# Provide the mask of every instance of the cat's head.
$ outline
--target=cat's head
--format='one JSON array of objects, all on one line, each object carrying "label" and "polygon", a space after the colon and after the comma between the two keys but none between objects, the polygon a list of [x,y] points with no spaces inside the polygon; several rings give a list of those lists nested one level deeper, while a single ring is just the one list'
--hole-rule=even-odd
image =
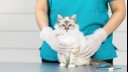
[{"label": "cat's head", "polygon": [[62,30],[67,32],[73,30],[78,30],[79,28],[79,27],[76,22],[76,14],[72,15],[74,16],[68,17],[62,17],[59,13],[58,16],[58,21],[56,25],[55,24],[55,29],[57,29]]}]

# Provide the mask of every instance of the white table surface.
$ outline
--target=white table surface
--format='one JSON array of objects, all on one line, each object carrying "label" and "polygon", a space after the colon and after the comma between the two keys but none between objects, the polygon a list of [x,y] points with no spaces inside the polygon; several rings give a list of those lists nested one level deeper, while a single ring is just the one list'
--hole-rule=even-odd
[{"label": "white table surface", "polygon": [[[42,63],[6,63],[2,62],[1,64],[0,62],[0,72],[110,72],[107,70],[100,70],[94,69],[98,66],[84,66],[72,68],[63,67],[59,67],[59,65],[58,64],[46,63],[40,64]],[[115,72],[127,72],[127,66],[119,65],[115,66],[116,67],[121,67],[122,69],[114,71]]]}]

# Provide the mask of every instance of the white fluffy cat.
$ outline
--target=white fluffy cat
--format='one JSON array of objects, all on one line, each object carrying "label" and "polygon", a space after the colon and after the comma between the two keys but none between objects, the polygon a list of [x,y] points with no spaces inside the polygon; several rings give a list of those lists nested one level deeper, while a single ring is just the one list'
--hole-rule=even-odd
[{"label": "white fluffy cat", "polygon": [[89,65],[91,60],[90,58],[86,58],[80,57],[79,58],[81,49],[83,49],[86,42],[86,39],[82,32],[79,31],[79,27],[77,23],[76,22],[76,15],[74,15],[71,17],[63,17],[60,15],[58,15],[58,21],[56,25],[55,26],[55,33],[57,33],[57,37],[61,43],[63,43],[70,46],[70,45],[74,44],[76,45],[72,48],[66,48],[66,52],[67,53],[63,54],[58,53],[59,60],[60,64],[60,66],[67,66],[68,64],[68,67],[74,67],[82,65]]}]

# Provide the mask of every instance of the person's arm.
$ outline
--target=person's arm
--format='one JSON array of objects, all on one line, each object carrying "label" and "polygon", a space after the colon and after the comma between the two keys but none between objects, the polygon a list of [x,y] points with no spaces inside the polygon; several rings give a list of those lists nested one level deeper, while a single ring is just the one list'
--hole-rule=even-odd
[{"label": "person's arm", "polygon": [[52,49],[60,53],[65,53],[63,49],[62,51],[62,48],[58,48],[58,40],[56,39],[56,35],[54,31],[51,27],[48,26],[49,22],[48,24],[48,0],[37,0],[36,3],[36,20],[38,25],[40,29],[40,37],[42,40],[47,42]]},{"label": "person's arm", "polygon": [[47,0],[36,0],[36,15],[35,13],[36,17],[36,20],[38,25],[41,31],[44,27],[48,26],[48,5]]},{"label": "person's arm", "polygon": [[125,1],[123,0],[115,0],[111,2],[110,5],[112,12],[113,13],[110,19],[104,27],[102,28],[97,29],[94,33],[88,36],[84,36],[88,38],[87,42],[86,42],[84,50],[81,50],[84,52],[81,52],[81,56],[88,57],[90,57],[96,53],[99,49],[103,42],[107,39],[108,35],[109,35],[115,31],[124,19],[126,14]]},{"label": "person's arm", "polygon": [[103,28],[107,33],[108,35],[115,31],[124,19],[126,15],[126,9],[125,4],[125,0],[115,0],[111,2],[110,5],[112,11],[112,15],[109,21],[108,22]]}]

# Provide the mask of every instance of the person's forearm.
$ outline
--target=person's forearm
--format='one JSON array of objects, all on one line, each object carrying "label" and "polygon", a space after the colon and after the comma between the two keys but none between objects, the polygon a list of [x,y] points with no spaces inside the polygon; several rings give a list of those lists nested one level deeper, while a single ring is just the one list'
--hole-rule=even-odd
[{"label": "person's forearm", "polygon": [[[124,19],[126,15],[125,5],[121,6],[120,5],[120,8],[117,8],[117,9],[113,7],[112,13],[113,13],[109,21],[108,22],[103,28],[107,33],[109,35],[115,31]],[[123,8],[121,8],[121,7],[122,7]]]},{"label": "person's forearm", "polygon": [[37,0],[36,5],[36,12],[35,10],[36,14],[35,12],[36,18],[36,20],[38,25],[41,31],[45,26],[48,26],[48,14],[47,16],[48,11],[47,4],[47,0]]},{"label": "person's forearm", "polygon": [[46,13],[40,10],[36,12],[36,17],[37,23],[40,29],[41,31],[43,27],[48,26],[48,18]]},{"label": "person's forearm", "polygon": [[122,12],[119,11],[115,12],[112,16],[109,21],[103,28],[107,33],[108,35],[115,31],[124,19],[125,18],[125,14]]}]

